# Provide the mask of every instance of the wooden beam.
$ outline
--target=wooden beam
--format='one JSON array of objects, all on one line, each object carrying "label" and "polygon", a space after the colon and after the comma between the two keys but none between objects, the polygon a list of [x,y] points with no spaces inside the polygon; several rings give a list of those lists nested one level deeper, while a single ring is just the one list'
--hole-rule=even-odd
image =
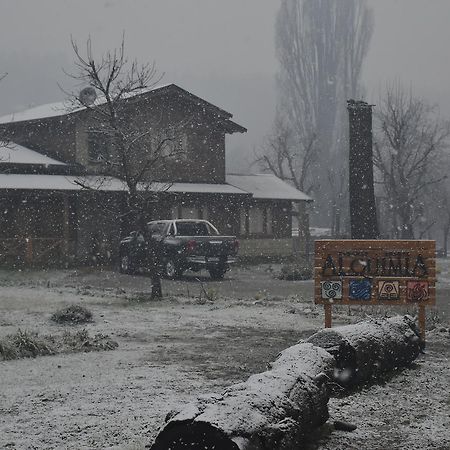
[{"label": "wooden beam", "polygon": [[423,341],[425,341],[426,327],[426,310],[425,305],[421,304],[420,306],[419,304],[419,313],[418,317],[420,334]]},{"label": "wooden beam", "polygon": [[325,328],[331,328],[332,326],[332,305],[330,304],[326,304],[324,305],[325,317]]},{"label": "wooden beam", "polygon": [[69,224],[70,216],[69,205],[69,201],[68,196],[63,194],[62,198],[63,202],[63,224],[62,222],[63,228],[63,247],[62,249],[63,255],[61,255],[64,262],[68,261],[69,252],[70,230]]}]

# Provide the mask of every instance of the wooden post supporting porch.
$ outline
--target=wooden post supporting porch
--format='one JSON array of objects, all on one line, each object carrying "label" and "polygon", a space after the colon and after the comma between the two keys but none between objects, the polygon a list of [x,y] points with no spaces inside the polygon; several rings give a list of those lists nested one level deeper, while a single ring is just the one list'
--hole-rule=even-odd
[{"label": "wooden post supporting porch", "polygon": [[70,231],[69,222],[70,218],[69,199],[67,195],[63,194],[62,196],[63,204],[63,216],[62,220],[63,236],[62,253],[61,258],[62,256],[62,260],[66,265],[68,262],[69,253],[70,249],[69,247],[70,235]]}]

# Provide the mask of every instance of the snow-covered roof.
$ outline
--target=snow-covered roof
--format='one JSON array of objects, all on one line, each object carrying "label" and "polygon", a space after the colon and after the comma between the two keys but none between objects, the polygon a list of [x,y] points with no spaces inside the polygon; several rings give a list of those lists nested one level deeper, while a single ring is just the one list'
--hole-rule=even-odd
[{"label": "snow-covered roof", "polygon": [[9,143],[5,145],[0,145],[0,164],[8,163],[11,164],[19,164],[42,165],[46,166],[51,165],[66,165],[64,163],[41,154],[28,148],[22,146],[14,143]]},{"label": "snow-covered roof", "polygon": [[313,199],[304,193],[298,190],[284,181],[272,174],[252,174],[248,175],[234,174],[226,174],[226,182],[243,190],[252,194],[255,199],[289,200],[294,201],[312,201]]},{"label": "snow-covered roof", "polygon": [[43,118],[47,118],[61,116],[73,112],[80,110],[81,108],[74,110],[69,111],[70,104],[66,102],[56,102],[52,103],[41,105],[24,110],[24,111],[8,114],[0,117],[0,124],[19,122],[33,120]]},{"label": "snow-covered roof", "polygon": [[[10,174],[0,174],[0,189],[49,190],[58,190],[77,191],[90,188],[95,190],[108,191],[127,191],[126,185],[121,180],[114,178],[99,176],[88,176],[84,177],[60,175]],[[188,183],[154,183],[149,186],[140,186],[139,190],[143,191],[177,193],[193,193],[249,195],[249,194],[236,187],[226,184]]]},{"label": "snow-covered roof", "polygon": [[158,183],[158,186],[155,186],[154,190],[159,191],[163,190],[170,193],[192,193],[223,194],[244,194],[249,195],[247,192],[237,187],[233,186],[229,184],[220,184],[198,183],[176,183],[164,185],[163,183]]},{"label": "snow-covered roof", "polygon": [[[66,100],[61,102],[57,102],[36,106],[23,111],[5,115],[0,117],[0,124],[4,124],[29,121],[57,117],[69,115],[87,109],[87,107],[76,104],[69,100]],[[225,119],[224,123],[228,125],[231,132],[247,132],[245,128],[230,120],[232,118],[232,114],[218,107],[174,84],[164,84],[135,90],[131,92],[123,94],[121,99],[124,100],[148,93],[163,94],[170,91],[175,93],[180,96],[188,99],[198,105],[206,106],[214,111]],[[104,96],[99,96],[91,106],[98,106],[104,104],[106,100]]]},{"label": "snow-covered roof", "polygon": [[[268,174],[252,175],[236,175],[232,174],[226,176],[226,183],[222,184],[204,183],[166,183],[156,182],[150,185],[141,185],[137,187],[141,191],[176,193],[240,195],[251,195],[256,199],[264,199],[300,201],[313,201],[310,197],[294,188],[276,176]],[[90,188],[95,190],[123,192],[127,190],[125,183],[117,178],[98,176],[84,176],[24,174],[0,174],[0,189],[49,190],[58,190],[77,191]],[[55,161],[50,158],[37,154],[35,161]],[[31,156],[35,156],[33,151],[23,148],[31,152]],[[34,164],[43,164],[43,162],[34,162]],[[47,162],[47,164],[55,164],[52,162]],[[57,165],[62,163],[56,161]]]},{"label": "snow-covered roof", "polygon": [[[73,105],[71,101],[66,100],[64,101],[51,103],[35,106],[19,112],[5,115],[0,117],[0,123],[8,123],[28,121],[40,119],[56,117],[71,114],[87,109],[86,107]],[[169,85],[159,85],[148,88],[143,88],[123,95],[123,99],[129,98],[165,87]],[[104,97],[98,97],[93,104],[97,106],[105,103]]]},{"label": "snow-covered roof", "polygon": [[105,191],[121,191],[125,190],[123,183],[117,179],[107,179],[101,176],[93,176],[82,178],[76,176],[56,175],[19,174],[0,174],[0,189],[48,190],[60,190],[75,191],[84,189],[83,184],[92,188]]}]

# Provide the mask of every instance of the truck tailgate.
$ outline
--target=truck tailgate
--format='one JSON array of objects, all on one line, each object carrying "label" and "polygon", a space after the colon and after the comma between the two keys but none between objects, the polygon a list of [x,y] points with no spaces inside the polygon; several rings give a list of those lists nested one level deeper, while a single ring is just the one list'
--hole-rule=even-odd
[{"label": "truck tailgate", "polygon": [[196,242],[195,248],[194,248],[191,255],[210,257],[218,257],[236,254],[237,250],[236,244],[236,238],[229,236],[196,236],[189,239]]}]

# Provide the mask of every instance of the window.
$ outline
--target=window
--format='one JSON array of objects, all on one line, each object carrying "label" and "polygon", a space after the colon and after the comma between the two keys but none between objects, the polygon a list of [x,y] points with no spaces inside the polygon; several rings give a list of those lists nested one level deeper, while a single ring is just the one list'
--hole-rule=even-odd
[{"label": "window", "polygon": [[105,161],[109,157],[111,149],[111,141],[110,137],[107,133],[94,131],[90,131],[88,134],[87,144],[88,142],[88,157],[91,162],[101,162]]},{"label": "window", "polygon": [[179,218],[188,219],[199,219],[200,217],[200,212],[198,207],[182,206],[181,209],[181,217]]},{"label": "window", "polygon": [[249,208],[241,207],[240,214],[240,234],[243,235],[250,234],[269,235],[273,235],[273,214],[271,206],[252,206]]},{"label": "window", "polygon": [[177,234],[181,236],[208,236],[211,234],[217,234],[212,232],[212,228],[208,226],[208,224],[204,222],[177,222],[176,224],[177,230]]},{"label": "window", "polygon": [[249,208],[249,234],[260,234],[264,233],[264,220],[265,216],[263,208],[257,206],[253,206]]},{"label": "window", "polygon": [[165,158],[169,158],[175,161],[182,161],[186,160],[187,154],[187,134],[171,127],[160,132],[155,132],[151,138],[151,146],[152,152]]}]

